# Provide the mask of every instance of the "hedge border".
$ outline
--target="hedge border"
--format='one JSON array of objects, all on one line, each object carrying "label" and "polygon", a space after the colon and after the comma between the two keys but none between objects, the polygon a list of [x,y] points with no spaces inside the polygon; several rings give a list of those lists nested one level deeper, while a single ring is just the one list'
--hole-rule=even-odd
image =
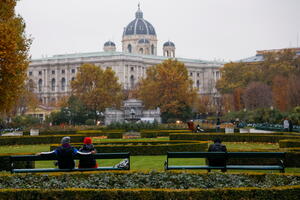
[{"label": "hedge border", "polygon": [[277,143],[281,140],[288,139],[300,139],[300,135],[285,135],[280,133],[278,134],[274,134],[260,133],[262,134],[256,133],[235,133],[231,134],[217,133],[190,133],[184,134],[180,133],[176,133],[174,134],[170,134],[170,140],[201,140],[199,141],[214,140],[215,138],[219,138],[223,141],[228,142],[266,142]]},{"label": "hedge border", "polygon": [[[208,145],[208,141],[172,141],[167,140],[163,141],[126,141],[106,142],[98,143],[94,144],[94,146],[98,152],[104,153],[119,152],[130,152],[131,155],[165,155],[169,151],[178,152],[189,151],[187,152],[207,151]],[[61,145],[55,144],[50,146],[50,150],[54,150],[57,147]],[[79,148],[83,145],[81,144],[72,143],[73,147]],[[140,143],[151,143],[155,145],[135,145]],[[111,145],[104,145],[106,144],[113,144]],[[133,144],[131,145],[124,145],[126,144]],[[167,142],[168,144],[162,144]],[[170,143],[175,143],[171,145]]]}]

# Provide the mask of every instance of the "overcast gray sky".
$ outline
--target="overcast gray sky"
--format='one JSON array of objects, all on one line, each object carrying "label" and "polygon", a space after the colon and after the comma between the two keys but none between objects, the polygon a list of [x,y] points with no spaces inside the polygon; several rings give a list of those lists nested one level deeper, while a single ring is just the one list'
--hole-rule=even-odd
[{"label": "overcast gray sky", "polygon": [[57,54],[102,51],[104,41],[113,40],[117,46],[117,51],[121,51],[121,42],[123,30],[134,18],[138,3],[141,2],[141,8],[144,14],[144,18],[152,24],[156,30],[158,41],[158,55],[162,54],[162,44],[169,39],[176,44],[176,56],[181,57],[209,60],[217,59],[236,60],[254,55],[256,50],[297,47],[297,33],[300,41],[300,0],[294,0],[19,0],[16,10],[24,19],[27,26],[26,30],[27,34],[32,36],[33,42],[31,49],[32,58],[39,58],[43,55],[51,56]]}]

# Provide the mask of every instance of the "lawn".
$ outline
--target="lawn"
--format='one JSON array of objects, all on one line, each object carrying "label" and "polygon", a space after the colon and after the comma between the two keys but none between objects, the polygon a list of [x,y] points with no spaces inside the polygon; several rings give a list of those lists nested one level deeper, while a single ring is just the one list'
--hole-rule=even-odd
[{"label": "lawn", "polygon": [[[131,169],[136,170],[164,170],[164,163],[166,159],[166,155],[160,155],[158,156],[131,156]],[[30,152],[34,153],[46,151],[49,151],[49,145],[43,145],[20,145],[4,146],[0,146],[0,153],[19,153],[24,152],[28,153]],[[223,144],[226,144],[228,151],[231,151],[239,149],[247,150],[256,149],[275,149],[279,148],[278,144],[268,143],[256,143],[234,142],[227,142]],[[178,164],[179,165],[185,164],[183,165],[203,164],[206,163],[204,159],[174,159],[170,161],[170,164],[174,165]],[[111,166],[116,164],[121,160],[115,159],[109,160],[97,160],[99,166]],[[53,161],[40,161],[36,163],[36,168],[45,168],[54,167]],[[102,139],[98,139],[94,138],[93,142],[108,141],[140,141],[145,139]],[[300,173],[300,168],[289,168],[285,171],[290,172],[295,172]],[[166,140],[169,138],[153,138],[152,141],[159,140]]]}]

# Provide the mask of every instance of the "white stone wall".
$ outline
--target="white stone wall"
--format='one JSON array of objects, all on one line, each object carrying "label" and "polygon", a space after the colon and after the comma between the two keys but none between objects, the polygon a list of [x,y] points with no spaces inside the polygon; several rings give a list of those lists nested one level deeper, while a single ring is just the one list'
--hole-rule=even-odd
[{"label": "white stone wall", "polygon": [[[29,80],[33,80],[36,86],[35,90],[42,102],[42,103],[47,104],[52,101],[56,101],[59,97],[67,95],[71,92],[70,83],[73,78],[75,78],[79,67],[85,63],[92,63],[104,69],[110,67],[114,70],[118,78],[124,89],[132,89],[141,78],[145,77],[147,68],[160,63],[168,57],[153,56],[148,56],[129,54],[118,52],[113,52],[104,55],[103,56],[100,52],[99,55],[88,57],[90,56],[80,57],[80,55],[68,58],[53,57],[36,60],[33,60],[30,64],[28,71]],[[180,61],[184,62],[190,77],[193,81],[193,87],[198,88],[199,94],[209,94],[216,93],[215,86],[216,81],[220,78],[219,68],[223,65],[219,63],[208,63],[186,59],[182,60],[178,59]],[[39,80],[42,80],[41,91],[39,91]],[[63,77],[65,80],[65,89],[63,89],[62,81]],[[54,87],[52,87],[52,79],[55,79]]]}]

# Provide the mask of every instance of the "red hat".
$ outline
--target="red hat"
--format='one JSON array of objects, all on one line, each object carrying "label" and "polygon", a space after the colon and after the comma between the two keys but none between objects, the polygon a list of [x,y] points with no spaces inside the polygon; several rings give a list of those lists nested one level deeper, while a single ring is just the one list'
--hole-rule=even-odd
[{"label": "red hat", "polygon": [[84,140],[84,144],[91,144],[92,143],[92,139],[89,137],[85,137]]}]

